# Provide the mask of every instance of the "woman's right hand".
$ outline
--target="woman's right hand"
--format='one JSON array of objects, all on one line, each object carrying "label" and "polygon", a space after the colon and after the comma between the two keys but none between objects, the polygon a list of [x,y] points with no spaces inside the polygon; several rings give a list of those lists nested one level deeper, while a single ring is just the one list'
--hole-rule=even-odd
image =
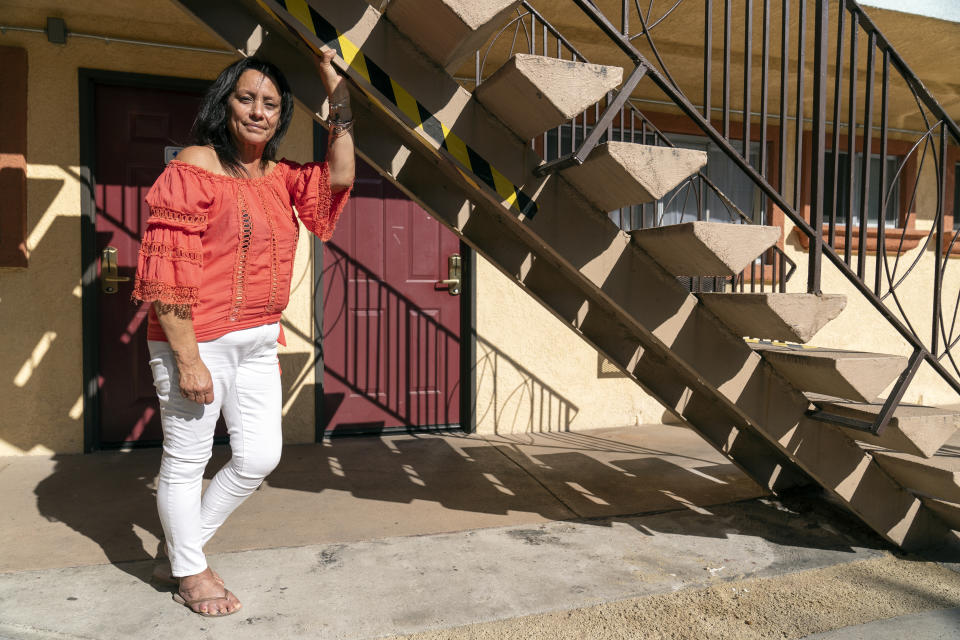
[{"label": "woman's right hand", "polygon": [[181,358],[179,353],[175,355],[179,372],[179,385],[182,396],[188,400],[201,404],[211,404],[214,399],[214,392],[212,378],[208,369],[198,355],[188,358]]},{"label": "woman's right hand", "polygon": [[211,404],[214,399],[213,384],[210,372],[201,359],[193,325],[191,308],[181,309],[175,305],[154,301],[153,306],[160,324],[170,344],[179,373],[179,384],[181,395],[188,400],[201,404]]}]

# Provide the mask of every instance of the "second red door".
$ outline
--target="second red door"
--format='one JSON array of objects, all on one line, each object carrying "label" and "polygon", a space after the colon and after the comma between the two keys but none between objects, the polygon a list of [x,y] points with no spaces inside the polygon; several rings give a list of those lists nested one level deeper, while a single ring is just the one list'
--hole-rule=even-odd
[{"label": "second red door", "polygon": [[322,422],[325,432],[378,432],[386,429],[442,427],[459,424],[460,342],[460,297],[441,281],[450,279],[450,258],[459,254],[459,239],[368,166],[359,161],[354,193],[331,241],[323,246],[323,339],[324,395]]}]

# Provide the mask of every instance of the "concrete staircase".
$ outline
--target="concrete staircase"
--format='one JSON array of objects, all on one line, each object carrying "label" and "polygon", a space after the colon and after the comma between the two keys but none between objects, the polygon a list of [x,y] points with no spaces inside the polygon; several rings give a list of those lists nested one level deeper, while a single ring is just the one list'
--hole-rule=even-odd
[{"label": "concrete staircase", "polygon": [[620,68],[516,55],[471,94],[449,75],[504,22],[517,3],[491,0],[396,0],[367,4],[332,0],[182,0],[183,5],[235,47],[249,49],[250,33],[261,32],[258,54],[275,61],[287,72],[297,97],[319,115],[325,108],[308,58],[323,45],[336,48],[352,87],[359,153],[686,423],[763,486],[775,491],[816,481],[887,540],[908,549],[942,542],[956,525],[957,482],[925,480],[946,477],[938,451],[958,428],[956,414],[940,412],[936,428],[928,428],[929,413],[903,407],[882,436],[874,437],[848,425],[813,418],[810,394],[827,392],[836,397],[816,399],[821,409],[864,416],[876,411],[876,397],[902,370],[903,360],[892,356],[760,344],[743,338],[807,342],[844,308],[843,296],[782,293],[719,293],[694,295],[683,289],[675,276],[727,276],[739,273],[780,237],[779,228],[701,223],[623,233],[606,217],[606,211],[660,197],[703,166],[707,158],[700,152],[624,143],[601,144],[582,165],[537,178],[533,170],[542,163],[527,141],[582,111],[622,81]]}]

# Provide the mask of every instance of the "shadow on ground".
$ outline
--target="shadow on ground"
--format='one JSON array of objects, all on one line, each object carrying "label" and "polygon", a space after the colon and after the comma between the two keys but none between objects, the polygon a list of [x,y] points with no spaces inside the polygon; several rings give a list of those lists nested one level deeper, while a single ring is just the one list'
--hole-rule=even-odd
[{"label": "shadow on ground", "polygon": [[[540,434],[486,439],[458,434],[339,438],[320,445],[287,446],[282,461],[265,486],[233,516],[245,527],[256,527],[255,535],[234,546],[219,544],[218,551],[265,548],[336,541],[338,535],[352,540],[562,520],[577,520],[604,527],[623,521],[645,534],[676,533],[706,538],[754,536],[779,545],[844,551],[857,546],[885,547],[884,542],[812,492],[774,499],[758,498],[764,493],[735,467],[718,460],[710,449],[686,452],[680,447],[645,446],[627,428],[611,435],[571,434]],[[108,561],[145,580],[149,565],[129,562],[149,559],[153,550],[143,532],[159,537],[161,530],[155,508],[155,475],[160,455],[159,449],[56,457],[54,472],[36,484],[37,510],[47,521],[63,523],[100,546]],[[334,518],[338,529],[293,537],[288,528],[306,529]],[[217,446],[206,476],[210,477],[227,459],[229,448]],[[629,516],[672,511],[698,517],[648,519]],[[368,529],[377,517],[384,520],[380,529]]]}]

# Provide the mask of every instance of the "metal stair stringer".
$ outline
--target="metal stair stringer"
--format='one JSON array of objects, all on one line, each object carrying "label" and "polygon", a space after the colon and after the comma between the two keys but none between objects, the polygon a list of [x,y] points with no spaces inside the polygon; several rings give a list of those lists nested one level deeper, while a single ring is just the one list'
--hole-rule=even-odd
[{"label": "metal stair stringer", "polygon": [[[789,385],[676,282],[564,181],[555,177],[531,182],[531,168],[536,162],[524,145],[476,103],[435,66],[432,77],[422,77],[432,67],[395,54],[403,39],[371,9],[358,18],[356,7],[318,2],[329,19],[374,55],[389,41],[395,55],[383,63],[398,80],[444,95],[446,102],[433,110],[443,122],[457,123],[474,134],[467,141],[495,159],[504,174],[536,195],[542,211],[535,220],[504,208],[498,195],[468,176],[447,154],[429,145],[377,99],[370,86],[354,93],[357,116],[367,130],[357,135],[361,153],[543,303],[551,311],[633,376],[638,382],[763,485],[776,489],[796,481],[794,463],[800,466],[881,534],[901,546],[921,546],[946,534],[942,525],[839,431],[806,418],[807,400]],[[183,2],[213,28],[224,15],[210,7],[221,2]],[[268,37],[260,51],[267,58],[284,46]],[[311,74],[290,74],[296,94],[303,99],[299,83]],[[234,9],[226,20],[237,22],[239,2],[222,2]],[[251,10],[249,26],[266,19]],[[242,34],[249,29],[233,27],[232,34]],[[362,87],[362,78],[351,72],[351,77]],[[294,46],[287,42],[286,59]],[[361,34],[351,31],[359,23]]]}]

